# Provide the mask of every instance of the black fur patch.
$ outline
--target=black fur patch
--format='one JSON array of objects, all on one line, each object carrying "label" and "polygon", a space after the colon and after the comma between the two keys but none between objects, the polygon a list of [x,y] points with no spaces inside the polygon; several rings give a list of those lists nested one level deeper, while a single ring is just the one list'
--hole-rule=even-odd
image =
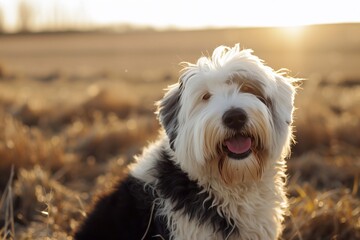
[{"label": "black fur patch", "polygon": [[[187,214],[190,218],[202,224],[211,224],[215,231],[221,232],[224,238],[232,232],[233,220],[229,221],[218,214],[216,207],[211,206],[214,199],[198,185],[196,181],[190,180],[187,174],[180,169],[171,159],[171,155],[164,149],[160,151],[160,156],[154,170],[155,170],[157,179],[154,192],[147,188],[144,188],[144,183],[130,175],[124,180],[118,184],[114,191],[100,199],[96,204],[94,208],[75,235],[75,240],[108,239],[141,239],[146,232],[145,239],[154,239],[153,236],[162,236],[163,239],[169,239],[169,231],[166,225],[166,219],[156,215],[158,205],[155,207],[147,234],[146,231],[150,218],[154,200],[159,197],[168,199],[174,203],[174,211],[179,211],[183,214]],[[233,231],[238,233],[238,228]]]},{"label": "black fur patch", "polygon": [[190,180],[187,174],[174,164],[166,150],[161,151],[161,161],[158,161],[156,166],[158,182],[156,186],[156,189],[161,198],[166,198],[171,200],[174,204],[174,211],[181,211],[189,216],[190,218],[195,220],[202,224],[211,224],[216,231],[222,232],[224,238],[230,234],[232,230],[233,221],[228,222],[227,220],[218,214],[216,207],[212,206],[213,201],[213,197],[201,187],[197,183],[196,181]]},{"label": "black fur patch", "polygon": [[[80,240],[88,240],[111,239],[118,240],[122,239],[126,240],[131,239],[141,239],[144,235],[148,226],[154,199],[155,199],[153,195],[150,191],[145,191],[143,183],[137,179],[129,175],[125,180],[121,182],[111,194],[103,197],[97,202],[93,210],[75,235],[75,239]],[[145,239],[155,239],[151,236],[160,235],[165,239],[169,239],[169,235],[166,228],[166,224],[163,219],[155,218],[155,212]]]},{"label": "black fur patch", "polygon": [[159,117],[160,121],[164,128],[169,138],[169,142],[171,149],[175,150],[174,146],[174,142],[177,136],[178,124],[178,117],[177,117],[181,107],[180,102],[181,95],[182,89],[182,84],[180,83],[178,88],[167,93],[161,101],[158,107]]}]

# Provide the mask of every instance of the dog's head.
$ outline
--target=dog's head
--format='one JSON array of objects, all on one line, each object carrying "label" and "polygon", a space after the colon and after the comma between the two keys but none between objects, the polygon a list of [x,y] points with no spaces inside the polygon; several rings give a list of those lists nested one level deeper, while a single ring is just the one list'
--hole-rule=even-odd
[{"label": "dog's head", "polygon": [[294,95],[295,89],[292,85],[292,80],[264,65],[260,59],[252,54],[252,50],[240,50],[240,45],[236,45],[232,48],[221,46],[215,49],[211,58],[201,57],[195,65],[187,63],[178,83],[170,86],[163,99],[158,104],[158,113],[160,121],[165,130],[170,142],[170,146],[175,153],[177,163],[191,176],[198,179],[203,175],[219,176],[226,184],[259,179],[268,166],[283,158],[289,151]]}]

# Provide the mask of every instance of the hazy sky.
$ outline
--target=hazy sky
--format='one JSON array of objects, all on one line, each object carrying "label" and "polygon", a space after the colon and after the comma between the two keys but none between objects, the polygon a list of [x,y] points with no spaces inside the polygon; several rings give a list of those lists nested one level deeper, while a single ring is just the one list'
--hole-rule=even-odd
[{"label": "hazy sky", "polygon": [[333,22],[360,22],[360,1],[356,0],[351,1],[345,0],[340,1],[322,0],[302,0],[298,1],[284,0],[222,0],[218,1],[202,0],[186,0],[172,1],[150,0],[124,0],[120,1],[112,0],[90,0],[89,8],[92,14],[100,21],[126,21],[143,24],[149,24],[157,26],[165,26],[172,25],[184,27],[223,26],[283,26]]},{"label": "hazy sky", "polygon": [[38,28],[53,19],[54,9],[67,13],[62,16],[66,19],[76,19],[79,21],[90,21],[96,24],[127,23],[134,24],[149,25],[159,28],[173,27],[192,28],[210,27],[243,26],[290,26],[308,24],[345,22],[360,22],[360,1],[356,0],[341,0],[336,1],[328,0],[236,0],[222,0],[218,1],[204,0],[180,0],[176,1],[152,0],[0,0],[0,6],[3,10],[3,14],[8,24],[9,28],[14,28],[16,24],[18,3],[22,1],[31,4],[37,15],[36,24]]}]

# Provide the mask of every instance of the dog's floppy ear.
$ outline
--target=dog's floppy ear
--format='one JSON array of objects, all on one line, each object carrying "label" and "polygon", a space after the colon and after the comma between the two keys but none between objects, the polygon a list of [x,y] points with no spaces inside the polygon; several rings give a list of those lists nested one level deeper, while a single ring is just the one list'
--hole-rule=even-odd
[{"label": "dog's floppy ear", "polygon": [[181,105],[180,106],[181,90],[181,85],[179,82],[168,87],[168,91],[164,96],[162,100],[157,102],[158,111],[157,109],[158,118],[161,124],[165,130],[167,135],[169,138],[170,147],[174,150],[174,142],[177,136],[178,124],[178,115]]}]

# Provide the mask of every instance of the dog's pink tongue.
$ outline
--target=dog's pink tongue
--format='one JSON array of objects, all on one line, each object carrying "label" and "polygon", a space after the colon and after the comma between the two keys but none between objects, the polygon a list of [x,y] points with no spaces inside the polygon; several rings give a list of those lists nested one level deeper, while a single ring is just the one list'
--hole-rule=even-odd
[{"label": "dog's pink tongue", "polygon": [[247,137],[239,136],[235,136],[237,137],[234,137],[225,141],[225,143],[227,147],[229,150],[230,151],[234,153],[239,154],[246,152],[251,148],[251,138]]}]

